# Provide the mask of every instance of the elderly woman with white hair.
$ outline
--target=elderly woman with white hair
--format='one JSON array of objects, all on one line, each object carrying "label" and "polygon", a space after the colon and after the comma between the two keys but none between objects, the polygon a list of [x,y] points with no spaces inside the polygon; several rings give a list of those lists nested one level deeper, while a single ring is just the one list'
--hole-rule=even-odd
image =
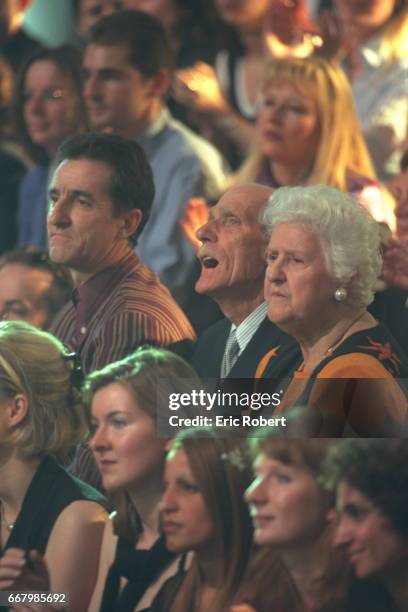
[{"label": "elderly woman with white hair", "polygon": [[[264,212],[263,220],[270,238],[266,254],[265,298],[268,304],[268,317],[286,332],[294,336],[300,345],[304,360],[284,390],[278,411],[283,411],[292,406],[307,406],[311,429],[308,434],[333,436],[350,435],[401,435],[406,426],[408,411],[407,391],[402,380],[408,377],[408,359],[387,329],[375,320],[366,308],[373,298],[374,287],[382,266],[378,225],[362,205],[349,195],[327,186],[316,185],[307,187],[280,188],[272,195]],[[273,362],[264,373],[273,376]]]}]

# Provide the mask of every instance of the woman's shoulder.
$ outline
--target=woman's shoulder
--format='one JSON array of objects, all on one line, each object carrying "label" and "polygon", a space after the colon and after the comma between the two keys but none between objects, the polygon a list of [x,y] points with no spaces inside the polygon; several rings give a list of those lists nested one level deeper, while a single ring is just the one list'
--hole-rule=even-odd
[{"label": "woman's shoulder", "polygon": [[[73,527],[107,520],[103,504],[103,498],[100,494],[69,475],[53,458],[46,456],[42,460],[30,484],[23,501],[22,507],[11,535],[9,545],[29,549],[34,548],[44,554],[51,533],[58,524],[67,532]],[[69,507],[69,512],[64,511]]]},{"label": "woman's shoulder", "polygon": [[106,505],[106,501],[103,495],[86,483],[71,475],[50,456],[45,456],[28,490],[25,501],[32,507],[36,507],[42,520],[51,523],[56,521],[66,508],[70,508],[69,513],[63,515],[73,521],[82,520],[96,512],[99,513]]}]

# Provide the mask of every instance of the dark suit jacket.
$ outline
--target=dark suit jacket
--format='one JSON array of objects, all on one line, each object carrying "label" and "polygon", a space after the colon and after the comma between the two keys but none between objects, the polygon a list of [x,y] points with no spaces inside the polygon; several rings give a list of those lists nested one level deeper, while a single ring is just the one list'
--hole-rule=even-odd
[{"label": "dark suit jacket", "polygon": [[[265,318],[230,372],[228,378],[253,378],[262,358],[272,349],[276,347],[276,377],[283,377],[290,375],[295,365],[299,362],[300,350],[296,341],[290,336],[281,330],[274,324]],[[201,378],[219,379],[221,365],[226,343],[232,323],[225,317],[207,329],[199,338],[192,356],[190,362]]]}]

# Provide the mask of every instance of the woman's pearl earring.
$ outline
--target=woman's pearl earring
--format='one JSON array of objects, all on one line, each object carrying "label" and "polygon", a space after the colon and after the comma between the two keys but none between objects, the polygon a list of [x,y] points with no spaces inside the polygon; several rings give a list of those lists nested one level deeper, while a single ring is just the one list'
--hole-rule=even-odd
[{"label": "woman's pearl earring", "polygon": [[346,289],[347,288],[341,287],[335,290],[334,297],[336,301],[341,302],[345,300],[347,298],[348,294],[348,293]]}]

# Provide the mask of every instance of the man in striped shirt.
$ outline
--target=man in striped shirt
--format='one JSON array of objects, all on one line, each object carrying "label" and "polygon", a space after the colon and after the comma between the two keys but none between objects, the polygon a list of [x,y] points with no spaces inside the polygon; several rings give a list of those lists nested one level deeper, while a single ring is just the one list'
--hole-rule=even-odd
[{"label": "man in striped shirt", "polygon": [[61,146],[58,156],[59,163],[50,184],[50,205],[48,219],[49,253],[52,261],[65,265],[70,269],[74,283],[73,299],[59,312],[50,330],[72,350],[79,354],[85,372],[89,372],[126,356],[139,345],[149,343],[162,346],[194,338],[194,333],[184,314],[155,274],[142,264],[134,252],[134,245],[148,218],[154,194],[154,189],[151,170],[142,149],[134,142],[117,136],[104,134],[87,134],[72,137]]},{"label": "man in striped shirt", "polygon": [[[134,251],[134,245],[148,218],[154,194],[154,188],[151,170],[143,151],[137,143],[115,135],[101,134],[85,134],[72,137],[61,146],[57,157],[58,163],[50,185],[50,202],[48,220],[49,253],[52,261],[65,265],[71,272],[74,283],[72,299],[56,316],[50,331],[79,356],[85,373],[98,369],[129,354],[140,344],[168,345],[194,339],[194,332],[187,318],[155,274],[140,261]],[[73,473],[96,487],[100,487],[100,478],[88,446],[78,448]]]}]

